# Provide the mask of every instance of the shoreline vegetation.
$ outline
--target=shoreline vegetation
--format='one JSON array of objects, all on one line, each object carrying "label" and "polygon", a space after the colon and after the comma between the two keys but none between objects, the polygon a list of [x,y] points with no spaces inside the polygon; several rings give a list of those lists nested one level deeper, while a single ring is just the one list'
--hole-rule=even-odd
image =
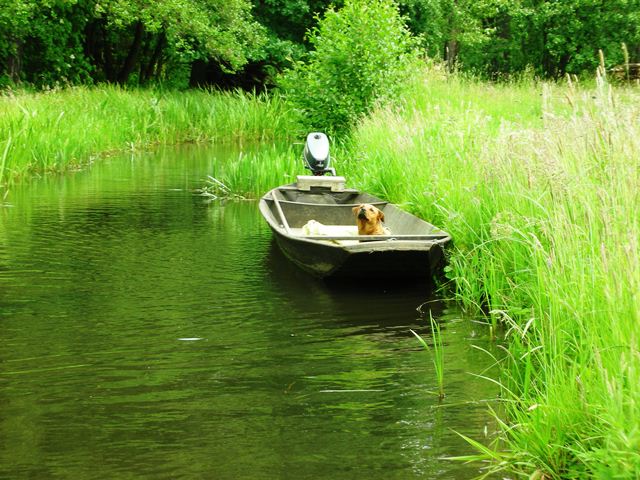
[{"label": "shoreline vegetation", "polygon": [[[110,154],[189,142],[258,143],[264,148],[214,166],[209,194],[254,198],[272,186],[291,181],[301,171],[299,142],[308,131],[320,130],[331,134],[336,168],[352,185],[383,197],[447,230],[453,237],[443,290],[474,315],[486,317],[492,336],[505,338],[505,354],[500,361],[500,430],[487,447],[468,440],[477,453],[458,460],[487,461],[487,471],[540,480],[579,478],[640,478],[640,192],[640,34],[637,2],[532,1],[528,2],[424,0],[375,0],[254,2],[247,0],[40,2],[16,0],[0,7],[0,24],[5,34],[0,45],[0,214],[15,184],[43,174],[76,170]],[[253,93],[186,88],[207,85],[272,91]],[[583,85],[575,76],[599,68],[595,81]],[[613,86],[606,77],[607,70],[626,83]],[[42,91],[10,90],[23,84]]]},{"label": "shoreline vegetation", "polygon": [[[337,168],[353,185],[397,203],[447,230],[455,240],[446,271],[454,297],[471,311],[484,312],[490,322],[500,326],[508,344],[500,378],[507,415],[495,443],[467,459],[488,461],[491,469],[504,469],[537,478],[638,478],[640,472],[640,357],[637,327],[640,317],[640,92],[636,89],[611,86],[602,74],[589,87],[570,81],[554,83],[526,79],[500,84],[484,82],[432,68],[409,81],[398,105],[377,108],[332,146]],[[201,142],[269,142],[299,139],[304,132],[294,110],[278,95],[194,91],[180,92],[128,91],[117,87],[73,88],[43,93],[19,93],[0,96],[0,186],[47,171],[63,171],[86,163],[106,152],[158,143]],[[255,196],[299,173],[298,152],[271,149],[263,156],[247,155],[211,174],[237,194]]]},{"label": "shoreline vegetation", "polygon": [[486,314],[491,324],[500,324],[508,343],[508,354],[502,364],[501,384],[507,422],[496,443],[473,458],[490,462],[493,469],[514,469],[533,478],[638,478],[640,474],[640,356],[637,328],[640,318],[640,94],[637,89],[611,86],[601,72],[593,85],[583,88],[573,82],[559,83],[518,82],[497,86],[456,77],[429,78],[416,82],[405,98],[404,109],[382,108],[361,121],[350,140],[351,162],[362,166],[348,169],[361,187],[399,203],[447,230],[455,240],[446,272],[457,300],[469,309]]},{"label": "shoreline vegetation", "polygon": [[192,142],[206,142],[237,143],[274,141],[295,132],[298,124],[289,106],[276,94],[198,90],[181,91],[145,89],[128,89],[111,85],[95,87],[72,87],[41,92],[10,92],[0,96],[0,193],[15,181],[47,173],[68,171],[86,166],[98,157],[133,149],[144,149],[156,144],[174,144]]}]

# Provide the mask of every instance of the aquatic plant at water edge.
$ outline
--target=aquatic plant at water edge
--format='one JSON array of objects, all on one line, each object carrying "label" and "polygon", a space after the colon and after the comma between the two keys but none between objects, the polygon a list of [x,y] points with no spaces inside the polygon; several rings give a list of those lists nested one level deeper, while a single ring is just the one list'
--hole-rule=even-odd
[{"label": "aquatic plant at water edge", "polygon": [[588,89],[574,83],[518,83],[491,85],[431,72],[408,90],[404,109],[380,109],[359,124],[349,147],[351,154],[346,170],[356,184],[398,202],[449,232],[454,240],[447,273],[452,282],[453,295],[469,309],[483,311],[504,327],[509,352],[503,363],[503,396],[507,413],[499,452],[503,467],[555,478],[634,478],[640,475],[640,384],[637,380],[640,367],[637,326],[640,321],[640,162],[640,99],[637,90],[611,87],[602,76]]},{"label": "aquatic plant at water edge", "polygon": [[0,158],[0,195],[5,189],[5,196],[7,191],[5,185],[3,184],[4,174],[6,168],[7,160],[9,149],[11,145],[11,137],[6,139],[4,149],[2,150],[2,154]]},{"label": "aquatic plant at water edge", "polygon": [[244,196],[233,193],[229,187],[217,179],[209,175],[204,186],[195,191],[202,196],[207,197],[210,201],[221,199],[246,200]]},{"label": "aquatic plant at water edge", "polygon": [[296,181],[296,175],[301,173],[303,168],[300,156],[299,146],[285,146],[273,144],[264,146],[258,150],[239,153],[235,161],[216,163],[210,177],[212,184],[203,187],[204,191],[209,191],[220,197],[229,198],[237,197],[256,198],[275,186]]},{"label": "aquatic plant at water edge", "polygon": [[417,338],[419,342],[425,349],[431,353],[433,363],[438,387],[438,396],[441,400],[445,397],[444,384],[444,351],[440,326],[430,313],[430,324],[433,341],[433,345],[430,347],[423,337],[413,330],[410,330],[413,335]]}]

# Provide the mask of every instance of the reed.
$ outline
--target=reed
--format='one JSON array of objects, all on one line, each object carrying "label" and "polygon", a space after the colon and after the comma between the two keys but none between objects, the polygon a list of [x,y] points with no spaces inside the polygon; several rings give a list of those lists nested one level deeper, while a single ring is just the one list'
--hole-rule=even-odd
[{"label": "reed", "polygon": [[242,92],[137,90],[131,91],[112,86],[93,87],[77,87],[38,93],[19,92],[0,95],[0,151],[4,151],[0,173],[0,184],[6,184],[17,179],[52,171],[64,171],[90,162],[98,156],[125,149],[146,148],[155,144],[173,144],[181,142],[232,142],[239,143],[285,139],[298,133],[295,114],[278,95],[255,94]]},{"label": "reed", "polygon": [[530,82],[486,86],[471,79],[428,73],[408,90],[404,107],[381,109],[360,124],[341,155],[349,159],[345,171],[355,183],[401,204],[449,231],[454,239],[447,272],[455,297],[468,308],[486,312],[502,328],[509,341],[509,353],[503,362],[502,383],[507,415],[501,442],[492,451],[500,450],[500,467],[553,478],[638,478],[640,472],[640,360],[637,326],[640,319],[640,186],[640,93],[629,88],[610,86],[602,74],[588,88],[572,82],[554,84]]},{"label": "reed", "polygon": [[[303,173],[303,169],[301,157],[301,145],[286,145],[275,143],[273,144],[264,144],[260,150],[243,152],[239,153],[235,161],[215,163],[211,176],[215,179],[213,189],[217,195],[227,197],[238,196],[255,199],[268,190],[276,186],[294,182],[297,174]],[[216,182],[222,183],[226,188],[216,187]]]},{"label": "reed", "polygon": [[6,167],[9,150],[11,146],[11,138],[10,136],[5,140],[5,145],[0,158],[0,193],[3,193],[3,198],[5,194],[6,196],[6,192],[3,192],[4,189],[2,181]]},{"label": "reed", "polygon": [[623,53],[624,65],[625,75],[625,79],[626,81],[630,81],[630,57],[629,52],[627,46],[625,42],[621,42],[621,48]]},{"label": "reed", "polygon": [[410,330],[424,348],[431,353],[432,360],[436,377],[438,388],[438,396],[441,401],[445,397],[444,380],[444,352],[440,325],[433,318],[430,313],[430,325],[433,342],[433,345],[430,347],[423,337],[413,330]]}]

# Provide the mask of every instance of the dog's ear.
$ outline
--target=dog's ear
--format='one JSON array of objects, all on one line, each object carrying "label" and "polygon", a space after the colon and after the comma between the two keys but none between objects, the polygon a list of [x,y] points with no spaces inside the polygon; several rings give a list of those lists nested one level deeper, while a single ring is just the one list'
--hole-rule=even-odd
[{"label": "dog's ear", "polygon": [[378,210],[378,217],[380,221],[384,221],[385,219],[384,213],[380,210]]},{"label": "dog's ear", "polygon": [[359,205],[358,205],[352,208],[353,213],[356,214],[357,214],[359,209],[364,205],[361,204]]}]

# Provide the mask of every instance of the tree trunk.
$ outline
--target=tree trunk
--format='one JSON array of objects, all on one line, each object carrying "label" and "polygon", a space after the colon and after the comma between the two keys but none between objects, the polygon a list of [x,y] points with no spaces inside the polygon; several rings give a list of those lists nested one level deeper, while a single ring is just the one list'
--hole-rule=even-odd
[{"label": "tree trunk", "polygon": [[155,67],[158,63],[160,59],[163,50],[166,37],[163,30],[159,35],[156,45],[149,61],[146,66],[142,75],[143,82],[147,82],[153,76]]},{"label": "tree trunk", "polygon": [[121,85],[126,83],[136,64],[142,45],[142,41],[144,30],[144,26],[141,21],[138,21],[135,27],[134,38],[124,63],[118,75],[117,82]]},{"label": "tree trunk", "polygon": [[144,77],[144,73],[147,67],[147,63],[149,59],[151,54],[152,44],[155,37],[154,37],[153,33],[143,35],[143,45],[139,57],[139,68],[138,72],[139,84],[143,84],[145,81]]},{"label": "tree trunk", "polygon": [[16,40],[11,43],[13,43],[13,53],[10,54],[7,59],[8,75],[10,79],[13,83],[19,83],[22,66],[22,54],[23,46],[22,41]]},{"label": "tree trunk", "polygon": [[111,83],[116,81],[116,76],[115,72],[113,54],[112,50],[111,45],[109,41],[107,30],[104,24],[100,24],[100,29],[102,36],[102,60],[103,68],[106,80]]},{"label": "tree trunk", "polygon": [[446,39],[444,56],[448,72],[453,72],[456,66],[459,47],[460,24],[461,22],[460,17],[462,14],[459,7],[459,0],[453,0],[448,17],[448,39]]},{"label": "tree trunk", "polygon": [[102,63],[100,56],[99,40],[100,28],[96,21],[89,21],[85,27],[84,44],[84,50],[86,57],[90,59],[94,67],[101,66],[104,71],[103,61]]},{"label": "tree trunk", "polygon": [[445,59],[448,71],[453,72],[455,69],[459,47],[459,43],[456,39],[452,39],[447,41],[445,48]]}]

